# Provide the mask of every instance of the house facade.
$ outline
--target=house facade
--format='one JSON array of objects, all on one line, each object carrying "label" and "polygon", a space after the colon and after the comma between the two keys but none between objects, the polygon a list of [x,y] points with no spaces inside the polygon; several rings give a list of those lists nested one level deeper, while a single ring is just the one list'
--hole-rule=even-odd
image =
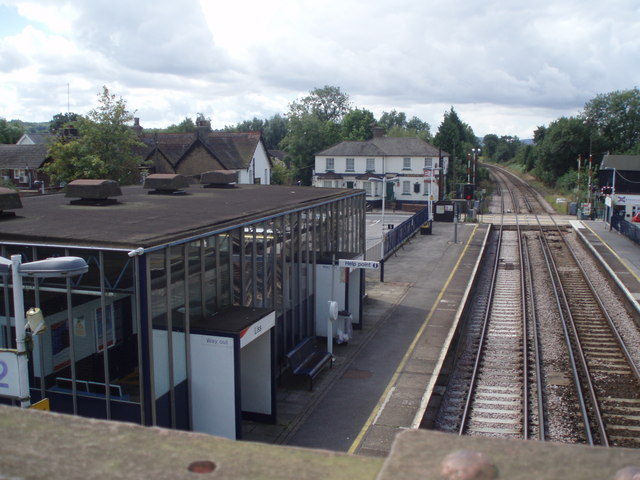
[{"label": "house facade", "polygon": [[313,176],[313,187],[356,188],[365,190],[367,201],[373,203],[381,202],[384,194],[386,201],[393,201],[400,207],[405,204],[426,204],[430,201],[437,201],[443,197],[449,160],[449,154],[418,138],[399,138],[385,137],[383,129],[375,128],[373,139],[364,141],[345,141],[320,152],[315,155],[315,168]]},{"label": "house facade", "polygon": [[48,159],[48,146],[45,144],[0,144],[0,174],[4,183],[9,184],[15,187],[25,189],[32,189],[39,185],[35,182],[42,181],[47,181],[44,175],[39,170]]},{"label": "house facade", "polygon": [[260,132],[212,132],[205,128],[199,127],[196,132],[186,133],[158,133],[140,134],[139,138],[146,146],[141,153],[144,162],[150,166],[151,173],[164,173],[179,174],[189,177],[197,177],[203,173],[214,170],[232,170],[238,172],[238,184],[271,184],[271,161]]}]

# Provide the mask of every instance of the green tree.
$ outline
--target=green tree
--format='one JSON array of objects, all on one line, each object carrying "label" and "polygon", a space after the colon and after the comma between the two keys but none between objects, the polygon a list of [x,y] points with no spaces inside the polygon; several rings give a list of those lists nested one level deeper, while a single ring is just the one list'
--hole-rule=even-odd
[{"label": "green tree", "polygon": [[543,138],[536,145],[536,164],[534,172],[541,180],[550,185],[555,185],[557,180],[569,171],[577,168],[577,160],[579,155],[586,159],[590,149],[590,132],[589,127],[582,119],[574,117],[561,117],[550,124],[545,130]]},{"label": "green tree", "polygon": [[24,132],[24,129],[20,125],[13,121],[7,122],[4,118],[0,118],[0,143],[5,144],[14,144],[20,139]]},{"label": "green tree", "polygon": [[309,186],[315,161],[314,154],[340,141],[340,126],[334,122],[324,121],[312,114],[306,114],[301,116],[293,116],[289,118],[289,130],[281,145],[291,161],[292,177],[293,181],[299,181]]},{"label": "green tree", "polygon": [[499,137],[495,134],[488,134],[483,137],[483,153],[486,158],[493,160],[500,141]]},{"label": "green tree", "polygon": [[312,115],[323,121],[327,121],[339,123],[342,119],[351,109],[351,105],[348,95],[342,92],[340,87],[328,86],[321,88],[317,88],[313,90],[306,96],[299,100],[292,102],[289,107],[289,118],[295,116],[299,117],[307,115]]},{"label": "green tree", "polygon": [[67,182],[80,178],[103,178],[112,179],[124,184],[137,183],[139,176],[138,168],[140,159],[135,153],[135,149],[142,146],[130,125],[133,120],[133,114],[128,111],[124,99],[112,95],[105,85],[99,97],[99,106],[89,112],[86,117],[78,117],[76,126],[78,135],[73,137],[60,135],[50,148],[49,153],[53,161],[43,169],[53,182]]},{"label": "green tree", "polygon": [[185,117],[185,119],[178,124],[173,124],[162,131],[165,133],[191,133],[196,131],[196,126],[194,121],[190,117]]},{"label": "green tree", "polygon": [[356,108],[347,113],[342,120],[341,125],[341,136],[342,140],[347,140],[362,141],[372,139],[371,125],[375,123],[375,117],[369,110]]},{"label": "green tree", "polygon": [[581,118],[588,126],[596,129],[590,133],[602,136],[607,149],[613,153],[623,154],[632,151],[640,142],[640,91],[637,87],[630,90],[616,91],[605,94],[599,94],[585,105]]},{"label": "green tree", "polygon": [[49,123],[49,132],[53,134],[59,133],[64,127],[77,121],[79,116],[78,114],[71,112],[61,113],[54,115],[52,119]]},{"label": "green tree", "polygon": [[478,142],[470,126],[462,122],[452,106],[449,112],[445,112],[443,121],[442,121],[434,138],[434,144],[450,154],[452,157],[450,161],[448,178],[449,184],[449,191],[455,191],[455,184],[466,183],[467,179],[467,154],[474,148],[478,147]]},{"label": "green tree", "polygon": [[271,172],[271,183],[281,185],[288,185],[292,183],[292,180],[290,175],[291,171],[284,162],[278,159],[274,159],[273,162]]},{"label": "green tree", "polygon": [[253,132],[258,131],[262,132],[262,136],[267,149],[277,149],[280,143],[287,133],[287,121],[283,116],[276,114],[270,118],[263,120],[255,117],[251,120],[247,120],[240,122],[234,126],[225,126],[223,130],[230,132]]}]

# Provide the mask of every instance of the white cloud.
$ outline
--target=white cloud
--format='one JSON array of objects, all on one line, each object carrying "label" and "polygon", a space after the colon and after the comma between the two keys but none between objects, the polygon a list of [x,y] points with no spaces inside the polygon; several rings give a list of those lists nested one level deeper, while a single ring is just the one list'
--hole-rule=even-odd
[{"label": "white cloud", "polygon": [[10,5],[29,25],[13,36],[0,38],[0,116],[43,122],[66,108],[68,84],[71,109],[83,114],[95,105],[96,95],[104,84],[124,98],[146,126],[163,127],[200,112],[211,117],[216,128],[254,117],[286,113],[288,103],[316,87],[334,84],[350,95],[355,106],[372,110],[377,115],[395,108],[429,122],[435,132],[445,111],[453,107],[478,135],[492,133],[530,137],[534,129],[563,115],[573,115],[598,93],[632,88],[640,83],[640,71],[636,59],[640,46],[640,6],[636,0],[614,0],[604,3],[593,0],[542,0],[527,3],[516,0],[457,0],[439,1],[380,0],[369,4],[354,0],[284,0],[235,2],[143,0],[94,0],[90,2],[0,0],[0,5]]}]

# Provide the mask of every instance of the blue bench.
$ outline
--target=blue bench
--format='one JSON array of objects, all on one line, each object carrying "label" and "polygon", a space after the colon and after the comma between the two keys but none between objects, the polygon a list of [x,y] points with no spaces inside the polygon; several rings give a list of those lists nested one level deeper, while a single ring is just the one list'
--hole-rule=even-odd
[{"label": "blue bench", "polygon": [[301,342],[292,350],[286,354],[290,366],[294,375],[300,375],[309,377],[310,381],[309,386],[310,391],[313,387],[313,380],[320,372],[325,364],[329,363],[331,368],[333,364],[333,357],[329,352],[316,350],[313,338],[308,337]]}]

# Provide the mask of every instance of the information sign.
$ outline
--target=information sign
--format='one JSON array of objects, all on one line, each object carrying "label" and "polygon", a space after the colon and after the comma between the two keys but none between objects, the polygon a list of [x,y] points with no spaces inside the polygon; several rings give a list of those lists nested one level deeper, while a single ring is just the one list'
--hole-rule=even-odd
[{"label": "information sign", "polygon": [[380,262],[376,261],[353,260],[339,259],[339,267],[348,268],[353,268],[374,269],[380,269]]}]

